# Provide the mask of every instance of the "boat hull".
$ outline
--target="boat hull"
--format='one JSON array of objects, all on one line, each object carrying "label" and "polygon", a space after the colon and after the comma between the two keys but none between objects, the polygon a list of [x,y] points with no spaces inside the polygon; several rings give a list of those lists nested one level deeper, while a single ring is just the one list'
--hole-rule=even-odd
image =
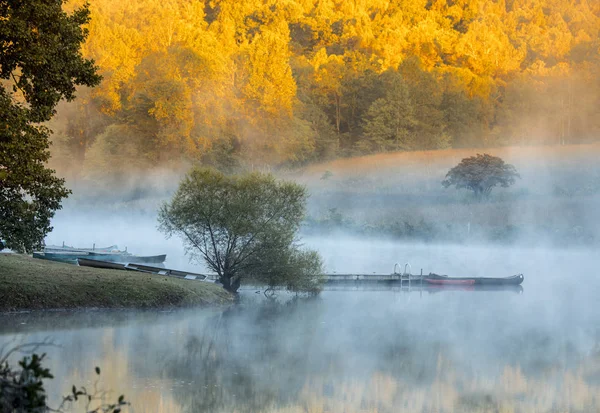
[{"label": "boat hull", "polygon": [[127,254],[106,254],[102,253],[90,252],[88,257],[99,259],[105,261],[117,262],[126,263],[152,263],[156,264],[163,263],[166,259],[166,254],[157,255],[153,256],[138,256]]},{"label": "boat hull", "polygon": [[125,264],[106,261],[99,260],[95,259],[79,258],[77,260],[79,266],[83,266],[97,268],[106,269],[125,270]]},{"label": "boat hull", "polygon": [[449,277],[445,275],[431,274],[423,277],[423,281],[428,284],[435,285],[487,285],[491,286],[496,285],[519,285],[523,282],[524,278],[522,274],[519,274],[508,277],[498,278],[474,277]]},{"label": "boat hull", "polygon": [[195,273],[164,268],[131,263],[125,264],[99,260],[97,259],[93,259],[79,258],[77,263],[81,266],[106,269],[123,270],[140,272],[150,274],[169,276],[191,280],[209,281],[209,275]]},{"label": "boat hull", "polygon": [[166,259],[166,254],[151,256],[138,256],[125,253],[110,253],[75,251],[66,251],[56,252],[47,251],[43,252],[35,252],[32,257],[43,259],[62,262],[72,263],[76,263],[79,258],[119,263],[159,264],[163,263]]},{"label": "boat hull", "polygon": [[73,264],[77,264],[77,259],[86,255],[87,254],[67,253],[59,253],[37,252],[33,252],[33,258],[43,259],[53,261],[66,263]]},{"label": "boat hull", "polygon": [[47,245],[43,248],[45,252],[52,252],[56,253],[67,252],[81,252],[86,253],[90,252],[109,253],[113,253],[120,252],[117,245],[114,245],[106,247],[78,248],[79,247],[65,246]]}]

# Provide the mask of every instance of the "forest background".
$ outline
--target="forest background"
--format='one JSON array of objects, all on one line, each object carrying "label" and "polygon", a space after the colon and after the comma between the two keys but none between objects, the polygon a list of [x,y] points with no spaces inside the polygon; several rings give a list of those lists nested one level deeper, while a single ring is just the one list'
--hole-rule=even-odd
[{"label": "forest background", "polygon": [[[104,79],[98,88],[79,90],[77,101],[62,104],[49,127],[54,130],[51,165],[72,184],[101,177],[119,180],[132,171],[159,166],[163,169],[180,169],[183,164],[200,163],[226,171],[262,167],[293,167],[336,158],[394,151],[524,145],[589,143],[600,139],[600,2],[588,0],[235,0],[192,1],[188,0],[92,0],[88,39],[82,54],[95,60]],[[82,0],[69,0],[66,4],[67,11],[82,4]]]}]

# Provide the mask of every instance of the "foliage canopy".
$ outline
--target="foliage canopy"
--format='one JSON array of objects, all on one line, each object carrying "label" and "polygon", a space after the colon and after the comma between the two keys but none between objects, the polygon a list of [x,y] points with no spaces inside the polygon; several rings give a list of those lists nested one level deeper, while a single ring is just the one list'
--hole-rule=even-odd
[{"label": "foliage canopy", "polygon": [[478,154],[475,156],[465,158],[456,166],[447,173],[446,178],[441,184],[445,187],[455,186],[458,189],[465,188],[473,191],[477,197],[488,196],[491,191],[495,186],[508,187],[516,182],[516,178],[521,178],[513,165],[505,163],[501,158],[485,154]]},{"label": "foliage canopy", "polygon": [[304,215],[307,196],[306,189],[295,183],[276,180],[271,174],[253,173],[240,176],[227,176],[215,170],[195,168],[184,178],[172,200],[162,206],[159,212],[160,229],[169,236],[180,235],[184,241],[187,253],[195,260],[205,262],[208,267],[218,274],[219,280],[228,291],[236,292],[244,278],[259,281],[270,287],[283,286],[294,291],[311,291],[319,289],[322,270],[321,260],[316,252],[299,249],[296,235]]},{"label": "foliage canopy", "polygon": [[87,6],[78,8],[69,15],[62,10],[63,0],[41,1],[6,0],[0,3],[0,77],[2,81],[0,89],[0,238],[4,239],[8,247],[18,251],[29,251],[40,246],[46,233],[51,230],[50,219],[60,206],[60,201],[69,194],[62,179],[56,177],[53,170],[47,168],[46,164],[50,156],[49,143],[50,130],[39,123],[49,121],[54,113],[55,107],[61,99],[73,100],[76,85],[92,86],[101,82],[92,61],[83,58],[80,49],[87,35],[87,30],[81,27],[90,21]]},{"label": "foliage canopy", "polygon": [[[535,0],[488,1],[476,0],[446,1],[404,0],[387,1],[245,0],[218,0],[191,2],[187,0],[94,0],[90,5],[92,20],[83,56],[97,60],[104,80],[84,101],[78,99],[76,111],[66,107],[55,130],[66,124],[55,137],[56,153],[65,154],[58,166],[106,174],[105,164],[125,166],[114,173],[127,173],[133,157],[141,170],[158,162],[201,161],[206,165],[234,170],[238,164],[300,164],[329,158],[384,151],[493,146],[517,143],[567,144],[597,141],[600,134],[600,1]],[[69,6],[82,0],[69,0]]]}]

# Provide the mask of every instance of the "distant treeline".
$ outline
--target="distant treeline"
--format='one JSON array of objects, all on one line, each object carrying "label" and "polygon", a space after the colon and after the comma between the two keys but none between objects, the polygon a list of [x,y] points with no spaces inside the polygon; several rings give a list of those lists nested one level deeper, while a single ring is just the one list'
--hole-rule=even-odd
[{"label": "distant treeline", "polygon": [[[388,151],[519,144],[563,144],[593,141],[600,137],[600,2],[559,0],[386,0],[359,1],[339,0],[202,0],[91,0],[92,20],[84,55],[95,59],[103,78],[101,86],[92,90],[80,90],[76,102],[63,105],[53,123],[55,167],[89,173],[172,165],[188,160],[230,171],[244,165],[294,165],[338,157]],[[69,0],[66,9],[81,4],[83,0]]]}]

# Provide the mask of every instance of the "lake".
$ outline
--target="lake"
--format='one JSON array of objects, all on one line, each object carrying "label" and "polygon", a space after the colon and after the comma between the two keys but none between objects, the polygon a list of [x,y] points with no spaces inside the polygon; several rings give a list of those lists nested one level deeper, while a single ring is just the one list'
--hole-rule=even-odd
[{"label": "lake", "polygon": [[341,237],[306,239],[306,244],[322,252],[329,272],[391,272],[395,262],[410,262],[413,273],[434,272],[454,275],[505,276],[523,272],[526,278],[521,289],[493,290],[428,289],[413,285],[411,290],[370,285],[326,290],[317,297],[295,297],[279,292],[275,300],[269,300],[254,288],[243,289],[239,304],[226,309],[190,309],[175,311],[104,311],[31,313],[0,316],[0,344],[52,340],[57,346],[46,347],[48,365],[56,378],[47,385],[55,406],[59,395],[68,393],[73,384],[91,386],[95,380],[94,366],[102,368],[99,389],[112,390],[111,400],[124,392],[133,412],[500,412],[600,411],[600,276],[596,251],[517,247],[418,245]]}]

